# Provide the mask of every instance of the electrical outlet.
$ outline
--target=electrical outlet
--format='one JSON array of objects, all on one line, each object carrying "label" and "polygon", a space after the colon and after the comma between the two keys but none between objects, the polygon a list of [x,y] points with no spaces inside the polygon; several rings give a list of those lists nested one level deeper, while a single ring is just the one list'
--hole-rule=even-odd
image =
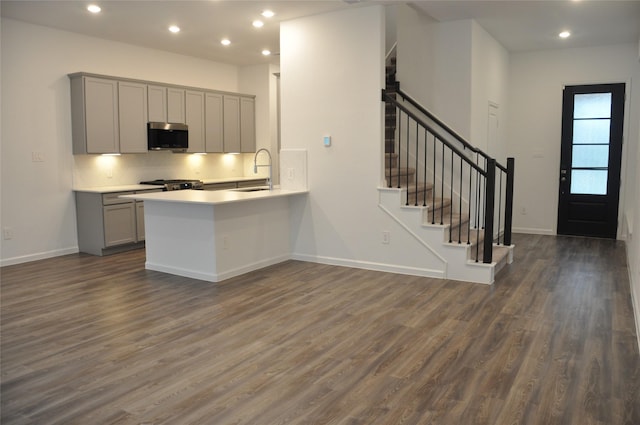
[{"label": "electrical outlet", "polygon": [[109,166],[106,170],[106,177],[108,178],[112,178],[113,176],[113,169],[110,167]]},{"label": "electrical outlet", "polygon": [[521,215],[527,215],[527,211],[526,207],[522,207],[521,210]]},{"label": "electrical outlet", "polygon": [[228,250],[229,248],[229,237],[226,235],[225,234],[222,238],[223,251],[224,250]]},{"label": "electrical outlet", "polygon": [[32,162],[44,162],[44,156],[43,152],[37,151],[32,151],[31,155],[32,159]]},{"label": "electrical outlet", "polygon": [[390,242],[390,232],[388,231],[383,231],[382,234],[382,243],[385,244],[389,244]]},{"label": "electrical outlet", "polygon": [[295,176],[295,169],[293,168],[288,168],[287,171],[287,179],[289,180],[293,180]]},{"label": "electrical outlet", "polygon": [[5,240],[9,240],[13,239],[14,235],[13,230],[11,227],[4,227],[3,230],[3,239]]}]

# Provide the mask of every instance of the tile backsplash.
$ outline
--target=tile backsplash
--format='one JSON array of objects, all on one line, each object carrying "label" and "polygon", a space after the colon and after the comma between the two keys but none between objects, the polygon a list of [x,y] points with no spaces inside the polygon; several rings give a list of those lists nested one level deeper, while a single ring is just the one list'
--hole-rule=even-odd
[{"label": "tile backsplash", "polygon": [[141,154],[125,154],[117,156],[101,155],[74,155],[73,186],[77,188],[136,184],[143,180],[164,179],[197,179],[202,180],[244,176],[253,174],[253,154],[242,154],[238,155],[224,154],[176,154],[166,151]]}]

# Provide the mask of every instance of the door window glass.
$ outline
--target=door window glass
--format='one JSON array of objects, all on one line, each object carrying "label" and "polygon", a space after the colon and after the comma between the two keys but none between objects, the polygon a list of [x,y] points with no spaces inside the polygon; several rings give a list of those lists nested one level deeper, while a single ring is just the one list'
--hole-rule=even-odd
[{"label": "door window glass", "polygon": [[576,194],[607,195],[607,189],[611,116],[611,93],[590,93],[586,94],[575,94],[574,99],[573,136],[572,142],[571,177],[570,193]]}]

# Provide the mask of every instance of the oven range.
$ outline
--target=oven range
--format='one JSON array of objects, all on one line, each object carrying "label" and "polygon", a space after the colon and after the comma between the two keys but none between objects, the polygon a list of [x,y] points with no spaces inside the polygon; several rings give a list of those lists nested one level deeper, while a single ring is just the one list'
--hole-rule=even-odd
[{"label": "oven range", "polygon": [[164,191],[181,190],[190,189],[203,190],[203,182],[199,180],[179,179],[172,179],[170,180],[160,179],[149,181],[143,181],[139,184],[148,185],[162,186]]}]

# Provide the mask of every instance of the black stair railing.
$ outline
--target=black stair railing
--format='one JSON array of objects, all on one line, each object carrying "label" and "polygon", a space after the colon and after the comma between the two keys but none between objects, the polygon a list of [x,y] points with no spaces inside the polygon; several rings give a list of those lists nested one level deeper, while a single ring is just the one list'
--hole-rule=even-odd
[{"label": "black stair railing", "polygon": [[[382,100],[395,108],[396,147],[394,151],[398,154],[396,164],[389,158],[386,163],[388,186],[407,187],[406,205],[429,207],[429,219],[432,224],[458,221],[467,225],[449,226],[449,242],[465,243],[470,244],[474,237],[479,242],[483,234],[482,263],[492,263],[493,243],[511,245],[514,165],[513,157],[507,160],[507,167],[503,166],[480,150],[474,147],[403,92],[396,90],[402,100],[382,90]],[[480,261],[480,243],[476,243],[474,255],[476,261]],[[466,238],[462,235],[466,227]]]}]

